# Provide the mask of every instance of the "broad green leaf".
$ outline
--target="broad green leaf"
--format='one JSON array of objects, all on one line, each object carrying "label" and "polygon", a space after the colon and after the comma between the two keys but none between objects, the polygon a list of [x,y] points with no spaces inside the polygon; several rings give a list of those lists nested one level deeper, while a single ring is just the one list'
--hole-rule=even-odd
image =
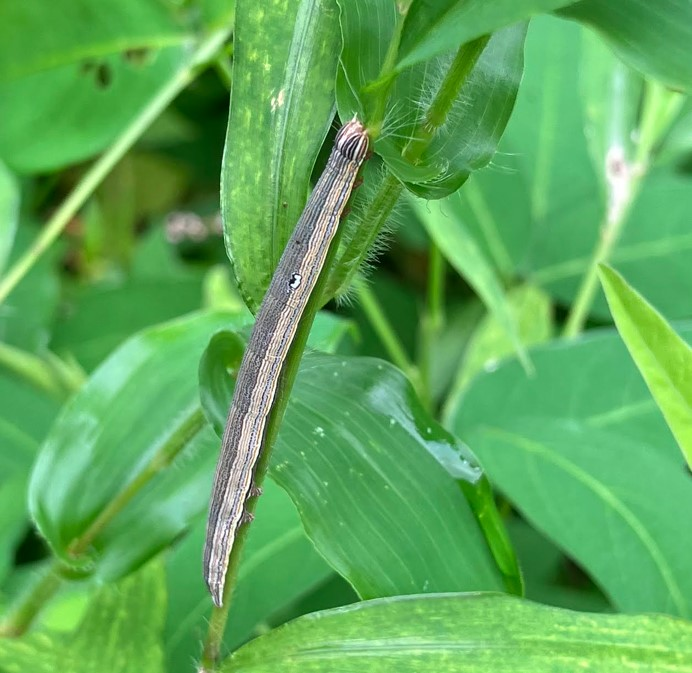
[{"label": "broad green leaf", "polygon": [[6,262],[13,244],[17,222],[19,206],[19,191],[15,179],[0,160],[0,277],[5,268]]},{"label": "broad green leaf", "polygon": [[98,365],[117,347],[137,331],[200,308],[202,299],[202,278],[197,274],[180,274],[171,278],[135,278],[120,284],[96,284],[78,288],[66,304],[68,310],[55,323],[51,348],[59,353],[67,353],[76,358],[85,369],[92,370]]},{"label": "broad green leaf", "polygon": [[[455,410],[459,399],[475,375],[485,367],[492,369],[500,359],[511,356],[514,351],[513,344],[501,322],[493,314],[488,314],[481,320],[466,349],[451,391],[446,402],[444,415],[446,420],[451,410]],[[531,346],[547,341],[553,335],[552,306],[546,294],[539,289],[530,285],[515,288],[507,293],[507,302],[517,328],[518,336],[524,346]]]},{"label": "broad green leaf", "polygon": [[61,634],[44,631],[29,634],[18,639],[0,638],[0,671],[31,671],[35,673],[53,673],[58,670],[73,673],[130,673],[136,670],[144,670],[155,673],[164,671],[161,641],[166,602],[165,583],[162,568],[157,562],[115,585],[106,585],[96,594],[79,627],[73,634]]},{"label": "broad green leaf", "polygon": [[445,0],[441,2],[412,2],[407,14],[398,55],[397,70],[401,70],[450,50],[456,49],[462,44],[486,34],[492,33],[511,24],[527,19],[541,12],[550,11],[569,4],[575,0]]},{"label": "broad green leaf", "polygon": [[689,552],[692,547],[692,530],[680,513],[692,510],[692,492],[688,474],[641,441],[634,442],[621,436],[562,419],[538,416],[518,417],[498,423],[486,422],[467,427],[462,435],[478,452],[492,480],[531,523],[546,534],[592,575],[619,611],[627,612],[646,611],[667,613],[689,618],[692,614],[692,576],[688,571]]},{"label": "broad green leaf", "polygon": [[[30,513],[55,554],[68,566],[110,580],[125,575],[177,538],[206,507],[218,442],[201,417],[196,375],[199,359],[210,334],[238,319],[223,313],[199,314],[145,331],[129,340],[104,362],[63,409],[44,444],[33,472],[29,492]],[[122,507],[95,530],[91,527],[115,501]]]},{"label": "broad green leaf", "polygon": [[292,230],[304,207],[313,163],[330,124],[333,110],[333,89],[339,51],[338,8],[332,0],[273,1],[262,5],[261,11],[253,0],[240,0],[237,4],[234,39],[233,86],[222,172],[222,207],[226,245],[240,289],[249,307],[255,311],[259,305]]},{"label": "broad green leaf", "polygon": [[[151,99],[153,94],[174,76],[183,65],[186,49],[177,46],[148,50],[143,54],[131,56],[126,47],[102,55],[96,60],[78,60],[0,83],[0,116],[4,119],[0,129],[0,157],[17,173],[33,173],[54,170],[89,157],[103,150]],[[28,34],[43,33],[46,26],[42,21],[41,28]]]},{"label": "broad green leaf", "polygon": [[589,586],[580,573],[569,573],[573,567],[572,563],[554,543],[538,531],[519,515],[513,515],[506,522],[507,528],[521,565],[526,588],[526,599],[557,607],[581,611],[600,612],[612,612],[612,607],[608,600],[596,586]]},{"label": "broad green leaf", "polygon": [[[464,225],[463,219],[448,216],[439,203],[427,203],[416,199],[412,204],[419,219],[423,222],[429,235],[449,262],[462,277],[473,287],[510,339],[514,349],[527,367],[529,366],[519,335],[517,323],[508,303],[503,287],[494,270],[477,245],[474,238]],[[456,194],[446,201],[460,198]]]},{"label": "broad green leaf", "polygon": [[[230,615],[224,640],[224,648],[231,651],[243,643],[276,613],[286,607],[325,580],[332,572],[316,551],[304,532],[297,512],[286,493],[270,480],[265,480],[263,490],[242,556],[237,585],[234,590]],[[170,555],[167,562],[167,580],[169,588],[169,602],[164,643],[169,672],[189,673],[191,663],[200,655],[200,642],[204,637],[211,608],[211,599],[202,578],[201,561],[207,517],[199,520],[190,533]]]},{"label": "broad green leaf", "polygon": [[[501,584],[480,530],[454,478],[475,481],[480,475],[469,452],[424,412],[404,377],[394,367],[373,359],[312,355],[305,356],[272,457],[270,476],[289,493],[301,516],[306,532],[324,558],[365,597],[471,588],[498,588]],[[207,414],[218,433],[222,432],[231,395],[230,361],[238,337],[222,331],[213,338],[200,369],[202,399]]]},{"label": "broad green leaf", "polygon": [[600,269],[600,277],[617,327],[631,355],[672,431],[689,466],[692,467],[692,380],[690,376],[692,369],[692,348],[682,340],[660,314],[617,273],[603,265]]},{"label": "broad green leaf", "polygon": [[[165,47],[182,43],[186,35],[166,4],[152,0],[136,2],[126,0],[107,10],[96,0],[76,0],[63,4],[44,3],[39,0],[26,0],[20,3],[3,3],[0,13],[0,80],[13,79],[89,59],[96,61],[109,54]],[[33,39],[27,40],[29,34]]]},{"label": "broad green leaf", "polygon": [[[488,250],[503,275],[517,274],[547,290],[559,303],[572,303],[598,241],[608,207],[603,162],[595,164],[591,157],[604,152],[607,128],[597,140],[593,100],[610,96],[602,85],[609,80],[601,69],[591,75],[594,40],[583,40],[584,29],[575,24],[541,16],[532,21],[527,39],[525,74],[514,111],[492,166],[473,176],[474,191],[460,193],[468,229],[476,234],[482,248]],[[632,207],[622,235],[610,259],[663,313],[674,318],[692,314],[692,284],[687,270],[692,243],[689,227],[692,182],[686,174],[673,172],[672,168],[653,165],[640,185],[639,195]],[[606,320],[610,317],[603,295],[596,296],[591,316]],[[614,117],[604,108],[600,116],[608,126]],[[624,130],[631,110],[623,110]],[[586,143],[587,131],[595,141]]]},{"label": "broad green leaf", "polygon": [[[679,449],[651,395],[617,332],[613,329],[591,332],[580,338],[568,341],[556,340],[532,349],[531,356],[536,372],[529,378],[516,361],[508,360],[476,377],[449,417],[451,430],[461,437],[471,428],[486,425],[501,427],[518,417],[533,416],[567,419],[578,427],[590,427],[608,431],[611,435],[643,443],[681,470],[685,469]],[[678,332],[689,342],[692,338],[692,322],[679,325]]]},{"label": "broad green leaf", "polygon": [[308,673],[335,669],[342,673],[360,673],[368,671],[397,671],[404,673],[426,671],[477,673],[515,673],[522,670],[537,673],[571,673],[582,668],[597,673],[611,673],[625,670],[640,673],[657,673],[664,670],[674,673],[690,672],[692,655],[692,623],[655,615],[632,616],[587,614],[552,608],[510,597],[490,594],[458,595],[398,597],[361,603],[300,618],[251,642],[225,661],[221,673],[276,671]]},{"label": "broad green leaf", "polygon": [[[402,158],[402,154],[416,128],[423,123],[423,115],[434,99],[455,55],[449,52],[427,64],[421,64],[406,71],[397,77],[387,101],[383,132],[375,143],[375,150],[382,156],[391,172],[417,194],[429,198],[440,198],[457,190],[472,171],[489,163],[512,110],[523,68],[523,48],[526,26],[522,24],[503,30],[492,36],[451,105],[443,125],[434,136],[420,158],[414,161]],[[393,4],[387,0],[367,0],[364,5],[345,2],[342,8],[342,26],[344,37],[344,50],[337,80],[337,101],[342,119],[356,112],[369,123],[376,112],[379,87],[372,91],[370,85],[379,78],[386,59],[387,46],[396,35],[397,15]]]},{"label": "broad green leaf", "polygon": [[564,7],[560,14],[581,21],[593,27],[611,43],[623,59],[637,69],[660,79],[670,87],[688,89],[692,88],[692,63],[689,57],[689,45],[692,38],[692,4],[676,0],[658,0],[655,4],[644,0],[621,0],[614,2],[607,0],[582,0]]}]

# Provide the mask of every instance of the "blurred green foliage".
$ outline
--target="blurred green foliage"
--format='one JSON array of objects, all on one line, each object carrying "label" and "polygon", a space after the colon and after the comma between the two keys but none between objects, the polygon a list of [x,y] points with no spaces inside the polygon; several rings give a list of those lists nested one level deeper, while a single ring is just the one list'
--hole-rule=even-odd
[{"label": "blurred green foliage", "polygon": [[200,658],[212,607],[200,574],[206,507],[223,424],[250,324],[341,121],[358,114],[370,131],[373,151],[324,279],[319,307],[246,543],[219,658],[223,671],[487,671],[689,671],[692,654],[691,509],[692,335],[692,121],[692,5],[674,0],[269,0],[125,0],[105,6],[100,0],[0,3],[0,620],[0,671],[192,671]]}]

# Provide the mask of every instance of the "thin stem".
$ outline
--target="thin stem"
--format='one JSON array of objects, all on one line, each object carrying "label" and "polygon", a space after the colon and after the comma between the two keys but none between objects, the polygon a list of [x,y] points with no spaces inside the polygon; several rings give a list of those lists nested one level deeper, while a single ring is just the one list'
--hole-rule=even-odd
[{"label": "thin stem", "polygon": [[45,357],[40,357],[9,345],[0,342],[0,365],[13,372],[40,390],[59,399],[65,399],[80,387],[84,380],[84,374],[76,366],[68,364],[52,353],[48,353]]},{"label": "thin stem", "polygon": [[25,254],[17,261],[0,282],[0,303],[2,303],[40,257],[50,247],[77,212],[115,165],[175,97],[197,76],[199,67],[206,64],[222,46],[230,33],[230,27],[216,31],[202,41],[190,58],[187,64],[166,83],[162,87],[109,148],[88,170],[74,189],[53,215]]},{"label": "thin stem", "polygon": [[25,633],[32,623],[39,612],[45,604],[57,591],[64,580],[60,573],[61,564],[55,559],[45,570],[44,574],[30,592],[4,620],[0,625],[0,637],[18,637]]},{"label": "thin stem", "polygon": [[368,129],[373,142],[380,135],[382,128],[388,96],[395,79],[394,68],[397,58],[404,25],[410,3],[400,3],[397,8],[398,14],[397,22],[391,39],[377,80],[364,88],[365,95],[371,91],[375,91],[375,100],[369,122]]},{"label": "thin stem", "polygon": [[621,217],[601,227],[601,233],[597,245],[592,254],[588,267],[565,325],[562,335],[567,338],[574,338],[582,331],[598,289],[598,265],[607,262],[623,230],[632,202],[631,198],[626,208],[622,210]]},{"label": "thin stem", "polygon": [[[333,295],[348,288],[353,281],[357,272],[393,210],[404,187],[394,176],[388,173],[382,180],[380,187],[364,213],[352,238],[338,262],[330,280],[328,292]],[[452,106],[489,39],[486,35],[460,47],[439,89],[425,115],[423,123],[418,127],[402,152],[402,156],[412,163],[418,163],[435,134],[444,123]]]},{"label": "thin stem", "polygon": [[418,126],[403,151],[402,156],[413,163],[419,161],[435,135],[446,121],[450,111],[470,73],[488,42],[489,36],[485,35],[460,47],[435,97],[425,114],[423,123]]},{"label": "thin stem", "polygon": [[418,389],[420,380],[419,374],[415,366],[410,360],[401,342],[386,316],[376,296],[364,280],[360,279],[355,284],[357,294],[366,316],[388,354],[391,361],[403,371]]},{"label": "thin stem", "polygon": [[642,181],[648,170],[652,151],[669,126],[678,111],[681,99],[679,94],[667,91],[656,83],[648,83],[639,129],[640,138],[633,162],[616,153],[617,147],[610,148],[604,167],[609,187],[609,201],[599,239],[591,256],[589,263],[563,331],[563,337],[573,338],[581,332],[587,319],[598,289],[598,265],[608,262],[626,224],[632,206],[640,190]]}]

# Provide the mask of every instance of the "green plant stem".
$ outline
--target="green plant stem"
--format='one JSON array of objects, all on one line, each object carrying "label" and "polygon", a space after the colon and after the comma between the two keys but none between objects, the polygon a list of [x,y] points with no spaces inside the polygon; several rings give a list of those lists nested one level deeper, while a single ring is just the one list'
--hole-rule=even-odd
[{"label": "green plant stem", "polygon": [[70,365],[51,353],[41,357],[14,347],[4,343],[0,342],[0,365],[16,374],[40,390],[58,399],[63,400],[78,389],[84,381],[84,374],[74,365]]},{"label": "green plant stem", "polygon": [[[94,540],[155,475],[168,466],[193,437],[201,430],[206,421],[201,408],[196,408],[157,452],[139,474],[119,493],[107,504],[83,534],[71,542],[67,553],[76,558],[86,552]],[[70,573],[70,567],[55,559],[45,575],[35,588],[14,610],[0,628],[0,635],[20,635],[24,633],[47,600],[51,598],[62,582],[66,574]]]},{"label": "green plant stem", "polygon": [[589,263],[563,331],[563,337],[573,338],[581,332],[587,319],[598,288],[598,266],[608,262],[626,224],[633,203],[638,195],[643,179],[646,175],[654,147],[665,134],[678,111],[682,101],[680,94],[666,90],[659,83],[647,82],[646,94],[639,129],[639,141],[637,145],[635,157],[631,163],[627,162],[618,170],[629,170],[629,177],[626,200],[618,207],[614,218],[608,207],[598,242],[591,256]]},{"label": "green plant stem", "polygon": [[42,577],[22,601],[3,621],[0,625],[0,637],[17,637],[26,632],[43,606],[58,590],[64,580],[60,572],[60,565],[58,561],[53,561],[46,569]]},{"label": "green plant stem", "polygon": [[445,260],[439,248],[435,243],[430,242],[428,278],[426,303],[421,322],[421,333],[418,368],[420,373],[421,385],[426,392],[425,399],[431,401],[432,397],[431,384],[431,359],[437,337],[444,323],[444,292]]},{"label": "green plant stem", "polygon": [[424,394],[421,384],[419,372],[415,366],[410,360],[402,344],[387,318],[378,300],[374,293],[363,279],[358,279],[355,284],[356,292],[367,318],[386,350],[393,363],[402,370],[411,381],[420,396]]},{"label": "green plant stem", "polygon": [[387,98],[395,79],[394,69],[396,62],[404,25],[410,3],[398,3],[398,18],[377,80],[365,88],[365,94],[373,90],[375,99],[369,121],[368,128],[370,136],[373,141],[381,134],[386,108]]},{"label": "green plant stem", "polygon": [[[346,290],[354,280],[356,274],[395,206],[404,188],[403,184],[389,172],[383,179],[374,197],[363,214],[351,240],[339,259],[329,284],[328,289],[332,296]],[[489,36],[484,36],[460,47],[436,95],[424,116],[424,120],[407,144],[402,153],[403,157],[413,163],[417,163],[429,145],[435,134],[444,123],[454,102],[488,41]]]},{"label": "green plant stem", "polygon": [[403,151],[402,156],[413,163],[418,162],[437,132],[446,121],[450,111],[470,73],[488,42],[490,36],[486,35],[461,46],[448,70],[436,95],[425,114],[423,123],[418,126]]},{"label": "green plant stem", "polygon": [[40,257],[50,247],[77,212],[115,165],[178,94],[197,76],[199,69],[210,61],[228,38],[231,29],[229,27],[214,32],[200,42],[188,61],[169,81],[165,83],[107,150],[90,168],[50,219],[27,251],[9,270],[0,283],[0,303],[2,303]]},{"label": "green plant stem", "polygon": [[595,297],[598,287],[598,265],[608,261],[625,225],[633,199],[633,195],[629,199],[626,207],[622,209],[620,217],[603,225],[598,243],[592,254],[588,267],[577,294],[576,298],[564,327],[563,336],[567,338],[574,338],[582,331]]}]

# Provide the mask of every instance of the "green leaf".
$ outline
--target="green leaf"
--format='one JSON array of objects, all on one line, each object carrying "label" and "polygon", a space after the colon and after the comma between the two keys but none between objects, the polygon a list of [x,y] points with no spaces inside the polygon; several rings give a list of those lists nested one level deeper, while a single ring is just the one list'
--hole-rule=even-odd
[{"label": "green leaf", "polygon": [[202,296],[202,278],[197,274],[179,274],[175,277],[165,278],[135,278],[116,285],[103,283],[79,287],[66,304],[70,310],[56,322],[51,348],[60,353],[69,352],[86,370],[92,370],[129,337],[140,330],[200,308]]},{"label": "green leaf", "polygon": [[571,568],[571,563],[554,543],[538,531],[518,514],[505,521],[511,538],[520,561],[526,586],[526,598],[547,605],[581,611],[602,612],[612,612],[612,607],[607,599],[595,585],[589,586],[579,574],[577,579],[566,569]]},{"label": "green leaf", "polygon": [[76,632],[68,635],[47,632],[31,633],[20,638],[0,640],[0,671],[31,671],[35,673],[52,673],[56,671],[75,673],[130,673],[136,669],[155,673],[164,671],[161,638],[166,601],[164,577],[161,567],[157,562],[117,584],[104,586],[95,596]]},{"label": "green leaf", "polygon": [[358,331],[354,322],[329,312],[323,311],[318,313],[311,329],[308,342],[309,347],[326,353],[333,353],[338,351],[341,345],[358,336]]},{"label": "green leaf", "polygon": [[[0,128],[0,157],[17,173],[32,173],[50,171],[87,158],[103,150],[152,98],[152,93],[173,77],[183,64],[185,51],[182,47],[151,48],[142,56],[130,58],[125,47],[112,53],[105,53],[96,60],[78,60],[0,83],[0,114],[4,121]],[[25,34],[40,35],[49,24],[42,17],[41,27]]]},{"label": "green leaf", "polygon": [[[286,493],[270,480],[265,480],[263,490],[243,552],[238,579],[233,595],[233,605],[226,628],[224,647],[230,652],[249,638],[278,611],[286,607],[326,579],[332,572],[305,535],[297,512]],[[202,578],[201,561],[207,517],[197,523],[182,543],[169,555],[167,563],[167,579],[169,590],[169,603],[165,634],[165,650],[169,672],[189,673],[190,663],[200,655],[200,641],[204,636],[211,608],[211,599]]]},{"label": "green leaf", "polygon": [[618,610],[626,612],[647,611],[668,613],[689,618],[692,614],[692,576],[688,571],[689,552],[692,547],[692,529],[683,523],[679,512],[692,510],[692,492],[687,474],[663,455],[641,441],[635,442],[621,436],[586,426],[580,427],[565,419],[537,416],[506,420],[500,423],[483,423],[467,428],[463,436],[478,452],[492,480],[531,523],[551,538],[598,582]]},{"label": "green leaf", "polygon": [[[434,61],[407,70],[396,78],[388,98],[382,135],[375,141],[375,150],[383,158],[391,172],[416,194],[430,198],[441,198],[457,190],[472,171],[488,163],[492,157],[512,110],[523,68],[523,47],[526,25],[517,25],[493,35],[475,64],[452,104],[444,123],[421,155],[414,160],[404,159],[402,155],[417,127],[423,123],[423,115],[437,93],[454,57],[453,53],[447,53]],[[377,108],[377,96],[382,95],[377,88],[372,92],[372,84],[386,65],[386,46],[395,37],[398,18],[392,3],[381,0],[369,0],[364,4],[344,3],[342,14],[344,50],[337,80],[337,99],[340,115],[344,118],[356,112],[370,124]]]},{"label": "green leaf", "polygon": [[253,0],[241,0],[237,3],[232,97],[222,172],[222,209],[227,250],[241,291],[249,308],[257,310],[292,230],[305,204],[311,169],[332,118],[334,80],[339,52],[338,8],[331,0],[304,0],[300,3],[277,0],[263,4],[261,12]]},{"label": "green leaf", "polygon": [[399,597],[361,603],[300,618],[253,641],[226,660],[221,669],[223,673],[276,671],[310,673],[337,669],[341,673],[394,670],[404,673],[423,671],[478,673],[513,673],[520,671],[568,673],[585,668],[596,673],[608,673],[625,670],[644,673],[689,671],[692,654],[692,623],[655,615],[632,616],[587,614],[551,608],[501,595],[461,595]]},{"label": "green leaf", "polygon": [[548,11],[570,4],[573,0],[481,0],[445,0],[441,2],[412,2],[407,15],[399,50],[397,69],[399,71],[450,50],[456,49],[462,44],[486,34],[492,33],[511,24],[527,19],[538,13]]},{"label": "green leaf", "polygon": [[560,13],[583,22],[593,27],[612,44],[620,56],[635,68],[659,78],[670,87],[688,89],[692,88],[692,63],[689,57],[689,45],[692,38],[692,5],[676,0],[659,0],[653,4],[644,0],[621,0],[615,3],[608,0],[582,0],[564,8]]},{"label": "green leaf", "polygon": [[[602,429],[622,438],[645,444],[681,470],[685,468],[678,446],[617,332],[613,329],[590,332],[586,336],[570,341],[553,341],[532,349],[531,354],[536,374],[528,378],[517,361],[508,360],[477,376],[450,415],[450,428],[460,436],[468,429],[484,425],[500,427],[518,417],[537,416],[569,419],[574,425]],[[678,330],[683,338],[692,341],[692,323],[683,323]]]},{"label": "green leaf", "polygon": [[19,207],[19,193],[18,186],[13,176],[7,169],[5,165],[0,160],[0,276],[4,270],[11,249],[12,249],[17,223]]},{"label": "green leaf", "polygon": [[[481,320],[466,349],[453,386],[445,405],[445,419],[449,416],[450,411],[456,408],[460,398],[471,381],[484,367],[493,368],[499,360],[513,354],[514,346],[505,329],[493,314],[488,314]],[[516,287],[507,293],[508,306],[517,327],[518,335],[523,345],[530,346],[550,340],[553,330],[552,309],[550,301],[544,292],[530,285]]]},{"label": "green leaf", "polygon": [[[425,203],[416,199],[412,204],[415,212],[424,225],[430,236],[445,257],[455,269],[476,291],[510,339],[514,349],[526,367],[530,367],[520,338],[516,321],[511,311],[501,283],[490,264],[486,259],[461,219],[449,216],[439,203]],[[459,196],[453,195],[446,202],[453,202]]]},{"label": "green leaf", "polygon": [[[540,16],[532,21],[527,39],[525,74],[515,108],[492,167],[473,175],[473,191],[463,190],[457,198],[461,201],[466,224],[505,276],[517,275],[544,288],[560,304],[572,303],[600,236],[607,209],[604,162],[592,158],[603,154],[611,124],[619,119],[620,127],[626,134],[632,109],[621,109],[617,116],[608,102],[615,99],[614,88],[622,72],[612,59],[605,59],[614,65],[610,77],[592,64],[602,56],[602,48],[593,52],[595,40],[584,40],[584,30],[576,24]],[[692,185],[689,175],[654,164],[640,184],[640,191],[610,261],[666,315],[672,318],[692,315],[692,278],[687,271],[692,243],[688,225],[692,207],[689,196]],[[605,297],[599,293],[590,312],[594,318],[609,320]],[[594,135],[597,118],[602,119],[607,128]],[[633,100],[629,94],[618,98],[624,106]],[[600,112],[592,107],[600,99]],[[593,140],[587,144],[587,133]]]},{"label": "green leaf", "polygon": [[692,369],[692,348],[682,340],[665,320],[644,298],[631,288],[618,273],[606,266],[600,266],[600,277],[615,321],[620,334],[675,437],[689,466],[692,467],[692,384],[689,373]]},{"label": "green leaf", "polygon": [[61,412],[43,446],[33,471],[29,493],[30,509],[35,522],[57,556],[69,566],[106,580],[124,576],[177,538],[207,506],[212,468],[219,443],[201,417],[196,374],[199,358],[211,332],[240,320],[223,313],[200,314],[148,330],[129,340],[104,362]]},{"label": "green leaf", "polygon": [[[140,2],[124,1],[105,12],[97,0],[73,0],[65,5],[47,4],[37,0],[27,0],[20,3],[4,3],[0,12],[0,80],[14,79],[87,59],[98,59],[110,54],[135,50],[159,48],[182,43],[186,35],[164,3],[148,0]],[[32,40],[26,41],[26,35],[32,35]]]},{"label": "green leaf", "polygon": [[[406,380],[397,369],[373,359],[312,355],[305,356],[272,457],[270,476],[288,492],[301,515],[307,534],[328,563],[350,582],[362,597],[473,588],[497,588],[502,586],[480,530],[454,478],[475,481],[480,475],[472,466],[473,456],[423,410]],[[231,371],[239,337],[229,332],[218,332],[213,339],[200,367],[201,394],[205,410],[219,435],[223,429],[233,384],[227,372]]]}]

